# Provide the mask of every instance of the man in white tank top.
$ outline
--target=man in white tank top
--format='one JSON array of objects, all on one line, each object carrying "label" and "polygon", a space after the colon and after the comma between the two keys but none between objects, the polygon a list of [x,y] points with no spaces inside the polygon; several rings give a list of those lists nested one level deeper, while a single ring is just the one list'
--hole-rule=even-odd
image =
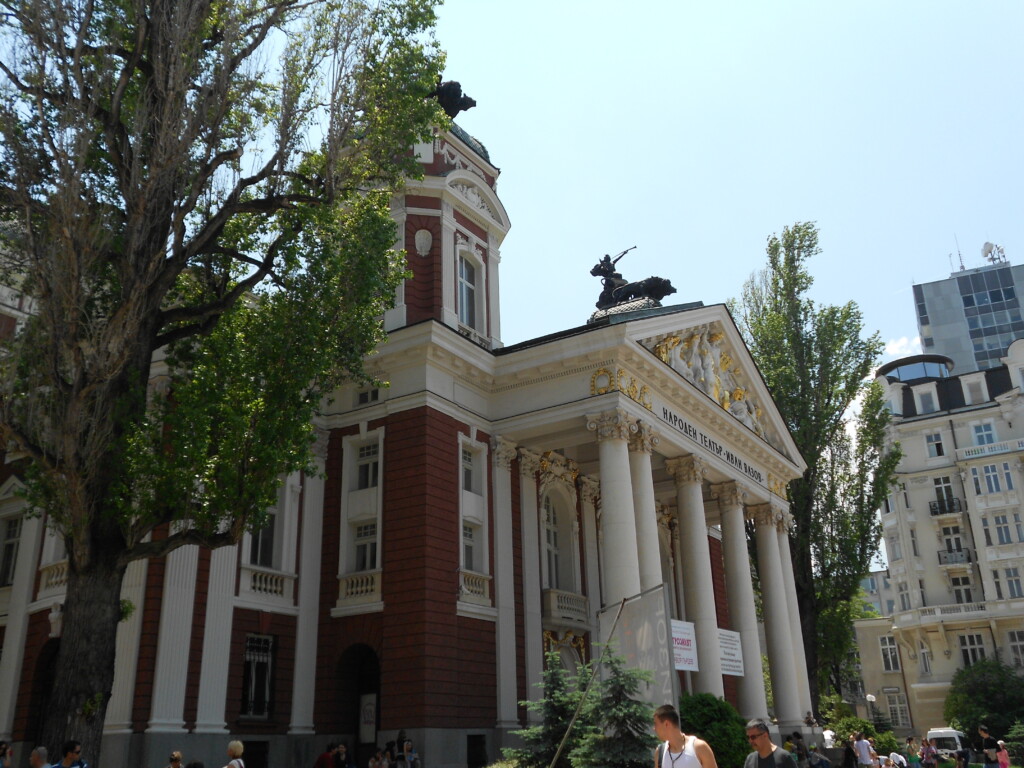
[{"label": "man in white tank top", "polygon": [[661,743],[654,752],[654,768],[719,768],[712,750],[708,744],[695,736],[682,733],[678,713],[672,705],[663,705],[655,711],[653,721],[655,734]]}]

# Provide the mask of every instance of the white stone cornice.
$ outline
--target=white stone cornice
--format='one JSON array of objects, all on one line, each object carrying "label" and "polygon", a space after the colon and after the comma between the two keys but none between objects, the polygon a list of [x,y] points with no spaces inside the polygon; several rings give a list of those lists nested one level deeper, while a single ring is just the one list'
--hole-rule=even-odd
[{"label": "white stone cornice", "polygon": [[691,455],[675,458],[667,459],[665,463],[666,470],[675,479],[677,486],[686,483],[702,483],[707,473],[707,464],[695,455]]},{"label": "white stone cornice", "polygon": [[629,439],[629,450],[633,452],[641,452],[650,454],[660,441],[659,433],[648,423],[641,420],[636,421],[636,431]]},{"label": "white stone cornice", "polygon": [[587,429],[596,432],[598,442],[606,440],[628,440],[631,434],[637,431],[636,422],[630,418],[624,409],[617,408],[596,414],[586,414]]},{"label": "white stone cornice", "polygon": [[511,469],[511,462],[517,457],[517,447],[515,443],[501,436],[494,436],[491,441],[492,459],[496,467],[507,471]]}]

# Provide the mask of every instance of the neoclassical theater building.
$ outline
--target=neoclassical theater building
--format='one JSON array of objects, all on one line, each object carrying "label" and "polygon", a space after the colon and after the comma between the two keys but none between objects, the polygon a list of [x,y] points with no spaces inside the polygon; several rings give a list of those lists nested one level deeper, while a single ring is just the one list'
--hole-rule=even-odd
[{"label": "neoclassical theater building", "polygon": [[[607,636],[619,607],[654,595],[664,609],[650,624],[618,623],[617,631],[670,685],[652,687],[651,701],[666,702],[681,689],[724,696],[746,717],[767,715],[761,655],[767,657],[780,729],[794,730],[811,708],[791,565],[785,484],[805,467],[725,306],[634,301],[581,318],[578,326],[509,347],[500,343],[499,264],[509,220],[495,189],[498,172],[482,145],[457,127],[416,148],[426,174],[392,206],[411,273],[385,320],[389,338],[368,365],[388,387],[339,390],[318,425],[318,475],[285,477],[270,526],[233,546],[212,551],[192,546],[129,568],[123,594],[136,608],[118,629],[116,679],[107,715],[103,765],[158,766],[172,748],[216,766],[229,737],[245,740],[247,766],[309,766],[328,741],[341,737],[365,766],[366,750],[406,731],[429,768],[485,765],[531,717],[519,702],[537,697],[546,649],[556,649],[566,664],[590,657]],[[19,765],[36,739],[62,632],[61,609],[67,568],[61,543],[47,531],[46,520],[25,515],[16,474],[0,486],[0,736],[14,742]],[[687,622],[691,670],[677,672],[673,666],[671,620]],[[754,539],[763,605],[759,627],[747,539]]]}]

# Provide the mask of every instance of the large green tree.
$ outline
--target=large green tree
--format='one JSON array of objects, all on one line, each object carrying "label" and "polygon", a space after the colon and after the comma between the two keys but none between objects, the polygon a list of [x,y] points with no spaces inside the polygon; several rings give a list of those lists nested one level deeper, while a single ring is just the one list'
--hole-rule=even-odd
[{"label": "large green tree", "polygon": [[777,406],[808,466],[804,474],[789,484],[788,493],[795,526],[790,533],[794,572],[812,699],[817,702],[819,683],[828,684],[829,671],[840,668],[854,641],[848,630],[850,602],[857,599],[860,579],[867,573],[881,537],[876,512],[890,488],[899,458],[898,450],[885,451],[885,431],[889,418],[879,387],[867,383],[883,347],[877,333],[866,337],[861,312],[853,301],[840,306],[816,304],[809,295],[813,280],[806,263],[820,252],[815,224],[802,221],[769,238],[767,246],[768,266],[745,283],[740,301],[731,304],[739,326]]},{"label": "large green tree", "polygon": [[944,703],[943,714],[947,722],[956,722],[972,742],[976,737],[978,725],[985,724],[994,738],[1005,738],[1016,722],[1024,719],[1024,686],[1017,670],[997,658],[977,661],[968,666],[961,667],[954,675]]},{"label": "large green tree", "polygon": [[387,202],[404,177],[418,170],[408,149],[444,117],[429,94],[443,62],[433,38],[434,7],[424,0],[0,0],[0,222],[2,279],[34,298],[36,311],[0,356],[0,437],[29,460],[29,499],[64,539],[69,562],[63,633],[42,740],[52,749],[68,736],[82,740],[86,756],[99,763],[100,737],[112,684],[122,576],[131,560],[163,556],[185,544],[224,545],[262,522],[282,474],[308,467],[313,418],[324,396],[348,376],[363,377],[361,358],[382,338],[378,321],[404,271]]}]

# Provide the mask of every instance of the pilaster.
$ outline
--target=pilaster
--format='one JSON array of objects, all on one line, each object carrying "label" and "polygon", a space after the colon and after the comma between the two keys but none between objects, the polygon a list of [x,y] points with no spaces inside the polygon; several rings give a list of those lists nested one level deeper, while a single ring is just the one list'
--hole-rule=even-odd
[{"label": "pilaster", "polygon": [[517,636],[515,610],[513,547],[496,544],[512,541],[512,488],[511,467],[516,455],[515,443],[496,435],[491,442],[491,454],[493,467],[494,537],[494,579],[497,620],[495,624],[497,699],[497,725],[499,746],[509,746],[509,732],[518,728],[517,709],[518,708],[516,654]]},{"label": "pilaster", "polygon": [[[542,696],[538,686],[542,679],[543,663],[543,632],[540,575],[541,571],[537,476],[540,466],[540,456],[521,447],[518,451],[520,471],[523,567],[523,600],[524,612],[523,619],[524,657],[527,699],[537,702]],[[540,714],[530,711],[527,716],[530,723],[540,722]]]}]

